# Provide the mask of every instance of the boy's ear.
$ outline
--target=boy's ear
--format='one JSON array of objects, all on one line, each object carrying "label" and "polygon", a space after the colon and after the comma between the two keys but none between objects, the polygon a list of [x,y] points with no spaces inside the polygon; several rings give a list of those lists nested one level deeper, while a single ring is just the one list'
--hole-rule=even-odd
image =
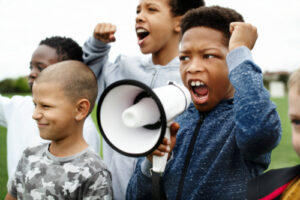
[{"label": "boy's ear", "polygon": [[176,16],[175,19],[175,23],[174,30],[176,33],[180,33],[181,31],[181,26],[180,28],[182,18],[184,17],[182,16]]},{"label": "boy's ear", "polygon": [[86,117],[89,113],[90,107],[90,102],[86,99],[81,99],[77,101],[76,106],[76,114],[75,119],[76,121],[80,121],[86,118]]}]

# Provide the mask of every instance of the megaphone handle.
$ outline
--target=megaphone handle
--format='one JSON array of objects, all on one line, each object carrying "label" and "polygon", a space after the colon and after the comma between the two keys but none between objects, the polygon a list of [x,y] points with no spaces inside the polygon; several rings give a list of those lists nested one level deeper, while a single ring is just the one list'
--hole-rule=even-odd
[{"label": "megaphone handle", "polygon": [[[166,152],[164,156],[155,156],[154,154],[153,159],[153,166],[152,170],[157,173],[163,173],[165,169],[168,157],[168,152],[167,154]],[[172,123],[168,123],[165,135],[164,137],[168,139],[169,141],[170,137],[170,124]]]}]

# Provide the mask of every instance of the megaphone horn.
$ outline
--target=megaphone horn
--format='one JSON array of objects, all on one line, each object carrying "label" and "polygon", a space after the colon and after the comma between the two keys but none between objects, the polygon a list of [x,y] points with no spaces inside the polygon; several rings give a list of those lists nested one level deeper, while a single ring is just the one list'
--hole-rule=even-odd
[{"label": "megaphone horn", "polygon": [[[187,108],[191,101],[189,91],[184,87],[171,82],[165,86],[153,89],[142,83],[134,80],[122,80],[112,84],[104,91],[99,100],[97,110],[97,120],[100,131],[107,143],[115,150],[122,154],[135,157],[148,155],[156,149],[161,143],[164,137],[170,138],[170,132],[169,127],[173,119]],[[167,158],[158,157],[153,159],[153,171],[158,172],[164,171],[165,165]],[[162,159],[162,164],[154,164],[161,162]]]}]

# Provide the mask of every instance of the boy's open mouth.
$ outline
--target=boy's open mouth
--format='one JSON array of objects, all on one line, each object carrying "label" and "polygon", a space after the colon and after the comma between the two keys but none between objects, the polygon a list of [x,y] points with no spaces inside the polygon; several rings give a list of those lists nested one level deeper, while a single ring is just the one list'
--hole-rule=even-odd
[{"label": "boy's open mouth", "polygon": [[195,101],[200,104],[205,103],[207,102],[208,98],[208,93],[209,93],[207,85],[203,82],[198,80],[194,81],[194,80],[189,82],[189,85],[192,91],[192,96]]},{"label": "boy's open mouth", "polygon": [[138,43],[141,44],[145,38],[149,35],[149,31],[145,29],[141,28],[138,28],[136,31],[138,39]]}]

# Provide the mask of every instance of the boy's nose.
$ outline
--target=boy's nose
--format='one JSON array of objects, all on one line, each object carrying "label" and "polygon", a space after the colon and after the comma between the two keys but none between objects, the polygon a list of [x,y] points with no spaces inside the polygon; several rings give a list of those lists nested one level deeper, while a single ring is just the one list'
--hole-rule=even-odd
[{"label": "boy's nose", "polygon": [[198,60],[193,60],[189,66],[188,67],[187,71],[190,73],[202,72],[206,69],[205,68],[202,63]]},{"label": "boy's nose", "polygon": [[40,72],[36,67],[33,67],[30,71],[29,78],[35,79],[38,75]]},{"label": "boy's nose", "polygon": [[42,115],[38,109],[36,107],[33,113],[32,117],[34,120],[38,120],[41,119]]},{"label": "boy's nose", "polygon": [[141,11],[137,14],[136,19],[136,23],[139,23],[144,22],[144,17],[142,13],[142,11]]}]

